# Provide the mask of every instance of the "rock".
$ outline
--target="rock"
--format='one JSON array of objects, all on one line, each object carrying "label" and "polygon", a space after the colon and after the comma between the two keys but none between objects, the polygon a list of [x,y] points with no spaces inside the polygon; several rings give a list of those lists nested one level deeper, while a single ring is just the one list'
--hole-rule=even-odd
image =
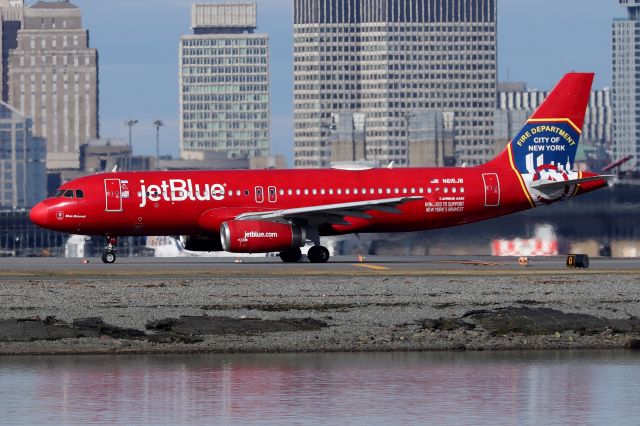
[{"label": "rock", "polygon": [[627,333],[633,333],[640,332],[640,320],[636,318],[632,318],[628,319],[610,319],[606,320],[608,325],[614,333],[618,333],[622,334]]},{"label": "rock", "polygon": [[177,333],[169,332],[162,332],[147,336],[147,341],[155,343],[162,343],[166,344],[175,343],[179,343],[192,344],[200,342],[204,340],[201,336],[197,336],[187,335]]},{"label": "rock", "polygon": [[0,342],[25,342],[43,340],[56,340],[66,338],[80,337],[77,331],[70,327],[68,323],[55,319],[55,317],[47,317],[44,321],[37,317],[32,318],[12,319],[4,319],[0,320]]},{"label": "rock", "polygon": [[640,339],[629,336],[625,338],[624,344],[624,348],[627,349],[636,350],[640,350]]},{"label": "rock", "polygon": [[180,318],[169,318],[151,322],[146,325],[147,330],[166,331],[186,335],[215,335],[234,334],[241,335],[285,331],[315,331],[327,326],[327,323],[321,320],[310,318],[291,318],[276,320],[265,320],[258,318],[247,318],[239,319],[228,317],[219,316],[215,317],[203,316],[184,316]]},{"label": "rock", "polygon": [[91,317],[87,318],[73,319],[73,327],[80,332],[91,335],[101,336],[105,335],[119,339],[128,339],[145,337],[146,333],[140,330],[127,328],[122,328],[105,323],[103,319],[99,317]]},{"label": "rock", "polygon": [[594,316],[583,314],[568,313],[548,308],[508,307],[482,312],[464,314],[465,318],[472,320],[480,325],[486,330],[495,334],[520,333],[526,335],[543,335],[572,330],[585,334],[595,334],[604,331],[607,327],[607,322]]},{"label": "rock", "polygon": [[473,330],[476,326],[460,319],[452,318],[440,318],[438,319],[426,319],[419,321],[420,326],[424,329],[433,330],[438,330],[451,331],[459,329],[468,330]]}]

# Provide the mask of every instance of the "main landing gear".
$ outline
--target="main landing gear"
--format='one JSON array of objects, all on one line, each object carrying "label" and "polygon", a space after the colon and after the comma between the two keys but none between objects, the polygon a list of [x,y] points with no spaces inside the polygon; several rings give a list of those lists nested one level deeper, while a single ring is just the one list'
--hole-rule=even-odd
[{"label": "main landing gear", "polygon": [[[329,252],[327,248],[323,246],[316,245],[309,249],[307,255],[309,262],[314,263],[326,263],[330,257]],[[297,247],[286,250],[279,253],[279,256],[283,262],[288,263],[295,263],[299,261],[302,256],[300,248]]]},{"label": "main landing gear", "polygon": [[311,263],[326,263],[330,256],[329,251],[325,246],[315,245],[308,250],[307,257]]},{"label": "main landing gear", "polygon": [[116,259],[115,248],[117,244],[117,237],[110,237],[106,236],[106,244],[105,249],[102,254],[102,261],[109,264],[114,263]]},{"label": "main landing gear", "polygon": [[288,263],[294,263],[298,262],[301,258],[302,255],[299,247],[295,247],[283,251],[279,253],[279,256],[283,262]]}]

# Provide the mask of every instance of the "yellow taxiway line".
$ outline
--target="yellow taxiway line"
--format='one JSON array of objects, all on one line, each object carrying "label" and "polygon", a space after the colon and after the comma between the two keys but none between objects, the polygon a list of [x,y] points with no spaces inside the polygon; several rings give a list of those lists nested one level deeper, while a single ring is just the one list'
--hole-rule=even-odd
[{"label": "yellow taxiway line", "polygon": [[356,263],[351,265],[354,266],[372,269],[375,270],[389,270],[392,268],[387,267],[369,264]]}]

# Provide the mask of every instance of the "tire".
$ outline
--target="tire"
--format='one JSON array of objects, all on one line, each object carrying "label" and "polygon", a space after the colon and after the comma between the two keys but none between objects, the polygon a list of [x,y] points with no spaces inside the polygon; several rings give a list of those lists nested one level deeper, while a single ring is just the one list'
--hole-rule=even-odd
[{"label": "tire", "polygon": [[313,263],[326,263],[329,259],[330,255],[328,249],[323,246],[314,246],[309,249],[307,256],[310,262]]},{"label": "tire", "polygon": [[102,260],[104,263],[111,264],[115,262],[116,258],[115,252],[111,251],[104,251],[102,255]]},{"label": "tire", "polygon": [[301,252],[300,248],[296,247],[281,252],[280,251],[279,256],[283,262],[288,263],[294,263],[299,261],[302,255]]}]

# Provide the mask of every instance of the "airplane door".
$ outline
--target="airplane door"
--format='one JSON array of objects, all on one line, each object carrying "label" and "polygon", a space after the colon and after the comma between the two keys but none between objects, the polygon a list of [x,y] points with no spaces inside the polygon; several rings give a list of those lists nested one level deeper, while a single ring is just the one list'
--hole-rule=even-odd
[{"label": "airplane door", "polygon": [[256,186],[255,189],[255,199],[256,203],[263,203],[264,201],[264,194],[263,187],[259,186]]},{"label": "airplane door", "polygon": [[484,183],[485,193],[485,207],[498,207],[500,204],[500,186],[498,176],[496,173],[486,173],[482,175]]},{"label": "airplane door", "polygon": [[106,207],[105,211],[110,212],[119,212],[123,211],[122,205],[121,188],[121,184],[120,179],[105,179],[104,181],[105,189]]},{"label": "airplane door", "polygon": [[275,203],[277,200],[277,194],[276,187],[274,186],[269,186],[268,189],[268,199],[269,203]]}]

